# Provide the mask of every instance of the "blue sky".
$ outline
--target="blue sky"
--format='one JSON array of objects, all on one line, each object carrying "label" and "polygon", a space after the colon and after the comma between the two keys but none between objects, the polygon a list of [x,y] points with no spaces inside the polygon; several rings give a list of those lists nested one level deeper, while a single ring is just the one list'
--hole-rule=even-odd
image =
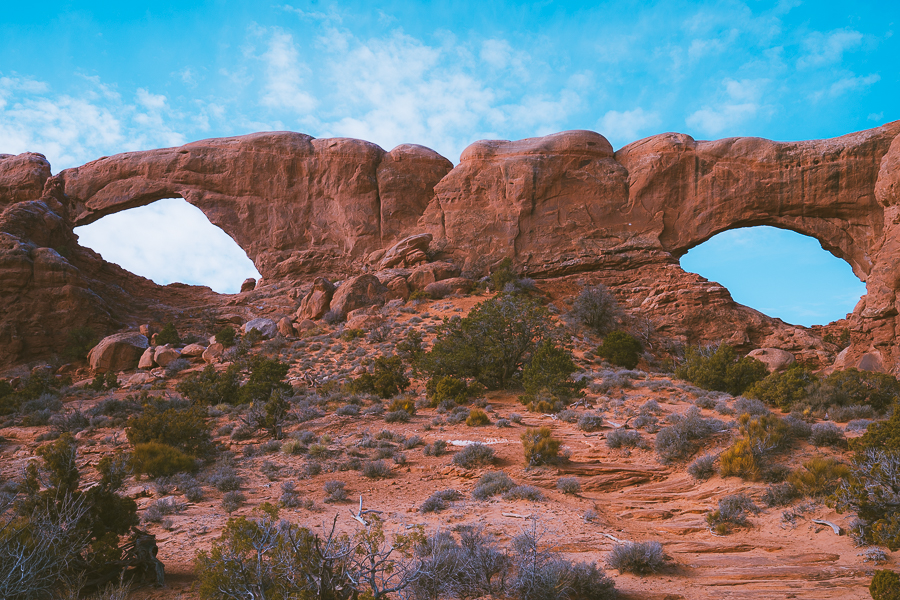
[{"label": "blue sky", "polygon": [[[831,137],[900,119],[900,71],[895,67],[900,48],[894,30],[900,8],[888,2],[749,2],[543,2],[361,3],[300,2],[260,5],[233,2],[155,3],[13,3],[0,14],[0,152],[40,151],[49,157],[55,172],[111,153],[181,144],[198,139],[269,130],[297,130],[317,137],[350,136],[370,140],[388,149],[406,141],[430,146],[456,163],[464,146],[483,138],[517,139],[568,129],[593,129],[607,136],[616,148],[636,139],[664,131],[686,132],[699,140],[741,135],[791,140]],[[215,289],[233,290],[243,277],[226,273],[211,282]],[[140,274],[165,281],[169,266],[158,260]],[[171,231],[194,239],[206,235],[171,218]],[[827,269],[819,277],[844,290],[849,284]],[[821,322],[844,315],[853,304],[817,318]],[[122,258],[91,243],[104,257],[125,264]],[[772,290],[787,303],[792,302],[785,290]],[[102,231],[107,218],[92,225]]]}]

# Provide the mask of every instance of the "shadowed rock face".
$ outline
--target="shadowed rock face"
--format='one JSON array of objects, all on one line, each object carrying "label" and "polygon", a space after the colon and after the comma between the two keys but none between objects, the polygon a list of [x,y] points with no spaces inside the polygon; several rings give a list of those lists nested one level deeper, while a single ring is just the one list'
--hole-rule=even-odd
[{"label": "shadowed rock face", "polygon": [[[508,256],[520,271],[541,278],[580,273],[610,285],[630,308],[638,309],[669,333],[689,339],[726,339],[747,349],[790,337],[780,322],[735,304],[723,287],[681,270],[677,259],[691,248],[725,229],[768,224],[815,237],[823,247],[849,263],[869,289],[851,319],[853,347],[841,356],[848,366],[868,352],[889,370],[896,370],[896,291],[900,286],[900,121],[882,127],[827,140],[782,143],[752,137],[699,142],[684,134],[666,133],[635,142],[615,152],[605,137],[591,131],[573,131],[518,141],[479,141],[465,149],[457,166],[427,148],[406,144],[388,152],[371,143],[349,139],[316,139],[297,133],[264,133],[195,142],[181,147],[123,154],[98,160],[52,177],[41,155],[0,156],[0,205],[13,209],[25,200],[43,200],[60,220],[63,233],[113,213],[169,197],[183,197],[234,238],[254,262],[266,281],[353,276],[377,267],[384,250],[409,235],[432,234],[435,257],[458,264],[469,275],[482,273]],[[31,228],[25,237],[37,247],[54,247],[36,239],[47,235]],[[8,255],[4,263],[18,269]]]}]

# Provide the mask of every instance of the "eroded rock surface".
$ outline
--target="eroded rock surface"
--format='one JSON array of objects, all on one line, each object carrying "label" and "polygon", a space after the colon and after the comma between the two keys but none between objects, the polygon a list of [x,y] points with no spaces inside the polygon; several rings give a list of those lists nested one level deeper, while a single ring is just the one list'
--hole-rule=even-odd
[{"label": "eroded rock surface", "polygon": [[[154,303],[199,305],[202,297],[211,311],[233,302],[198,288],[157,286],[114,267],[78,245],[71,227],[163,198],[182,197],[199,208],[249,254],[264,278],[248,296],[281,282],[307,286],[315,277],[345,278],[372,277],[367,293],[377,303],[427,286],[439,263],[453,265],[438,276],[477,278],[508,257],[517,271],[537,279],[572,276],[609,285],[629,310],[650,320],[659,331],[686,341],[725,340],[746,351],[765,345],[785,349],[804,359],[828,355],[817,337],[735,303],[725,288],[681,269],[677,260],[692,247],[729,228],[769,224],[815,237],[829,251],[848,262],[869,289],[850,319],[851,344],[841,361],[897,372],[900,353],[895,342],[900,281],[900,121],[877,128],[827,140],[776,142],[752,137],[699,142],[684,134],[666,133],[637,141],[616,152],[602,134],[576,130],[520,141],[478,141],[464,151],[457,166],[422,146],[404,145],[387,152],[374,144],[352,139],[315,139],[303,134],[279,132],[200,141],[185,146],[106,157],[52,177],[46,160],[38,154],[0,155],[0,233],[0,287],[5,305],[13,307],[0,323],[0,364],[43,354],[77,323],[96,322],[103,331],[131,323]],[[288,308],[299,319],[320,317],[333,300],[321,285],[317,294],[303,288],[307,306]],[[241,308],[243,322],[259,316]],[[416,265],[415,271],[387,267]],[[62,320],[47,332],[56,315]]]}]

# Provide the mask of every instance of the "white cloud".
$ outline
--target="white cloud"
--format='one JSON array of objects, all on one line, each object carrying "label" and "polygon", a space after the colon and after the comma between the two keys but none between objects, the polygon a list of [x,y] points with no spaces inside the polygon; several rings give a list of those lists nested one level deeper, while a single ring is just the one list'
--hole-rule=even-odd
[{"label": "white cloud", "polygon": [[137,103],[147,109],[157,111],[165,108],[166,104],[166,97],[163,95],[156,95],[149,92],[143,88],[138,88],[136,95]]},{"label": "white cloud", "polygon": [[829,33],[813,32],[803,42],[804,53],[797,61],[798,68],[815,67],[837,63],[841,61],[845,52],[861,45],[864,36],[859,32],[851,29],[839,29]]},{"label": "white cloud", "polygon": [[720,101],[705,106],[689,115],[686,120],[687,125],[709,135],[716,135],[735,128],[762,113],[769,110],[764,101],[764,95],[769,83],[768,79],[743,80],[725,79],[722,83],[724,90],[719,95]]},{"label": "white cloud", "polygon": [[877,122],[881,122],[884,116],[884,111],[877,113],[870,113],[867,117],[867,119],[873,121]]},{"label": "white cloud", "polygon": [[276,28],[272,32],[269,38],[267,51],[260,57],[265,64],[266,78],[260,103],[270,108],[285,109],[298,113],[307,113],[316,107],[316,99],[304,89],[302,73],[307,69],[301,61],[292,35]]},{"label": "white cloud", "polygon": [[649,131],[661,123],[660,115],[654,111],[647,111],[639,107],[632,110],[620,111],[610,110],[598,121],[598,131],[610,140],[616,148],[636,140],[644,133]]},{"label": "white cloud", "polygon": [[881,79],[880,75],[876,74],[872,74],[865,76],[847,77],[840,79],[831,85],[829,89],[829,93],[831,97],[837,97],[847,92],[861,89],[872,85]]}]

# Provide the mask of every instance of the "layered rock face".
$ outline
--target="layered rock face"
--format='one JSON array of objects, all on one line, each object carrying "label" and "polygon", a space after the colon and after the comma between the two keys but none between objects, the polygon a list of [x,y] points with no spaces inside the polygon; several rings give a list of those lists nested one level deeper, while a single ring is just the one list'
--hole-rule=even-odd
[{"label": "layered rock face", "polygon": [[[24,280],[15,269],[66,272],[44,248],[74,244],[70,229],[113,213],[169,197],[183,197],[234,238],[265,277],[260,285],[282,280],[310,282],[319,275],[335,280],[371,273],[397,297],[417,288],[412,275],[396,276],[397,266],[425,271],[441,260],[468,277],[480,276],[507,257],[520,272],[539,278],[574,276],[609,284],[628,307],[653,321],[657,328],[690,342],[724,339],[742,348],[769,347],[815,351],[817,342],[810,335],[733,302],[725,288],[679,269],[678,260],[687,250],[720,232],[741,226],[772,225],[815,237],[826,250],[847,261],[869,289],[851,318],[852,346],[840,359],[849,367],[863,360],[894,372],[900,357],[894,337],[900,276],[900,122],[828,140],[780,143],[751,137],[699,142],[683,134],[667,133],[635,142],[615,152],[603,135],[577,130],[522,141],[478,141],[464,151],[458,166],[422,146],[404,145],[388,152],[371,143],[347,139],[315,139],[298,133],[266,133],[196,142],[181,147],[109,156],[51,177],[49,167],[40,155],[0,156],[0,229],[6,237],[0,286],[10,290]],[[58,219],[34,218],[47,225],[22,229],[20,216],[31,201],[41,203]],[[96,269],[108,269],[96,256],[74,245],[77,271],[94,259]],[[97,297],[89,302],[96,317],[111,297],[87,284]],[[28,319],[19,313],[2,321],[6,331]],[[113,302],[127,317],[134,297]],[[31,248],[16,254],[12,237]],[[29,295],[44,284],[29,278]],[[25,296],[7,296],[14,303],[28,302]],[[30,355],[29,341],[15,355]]]}]

